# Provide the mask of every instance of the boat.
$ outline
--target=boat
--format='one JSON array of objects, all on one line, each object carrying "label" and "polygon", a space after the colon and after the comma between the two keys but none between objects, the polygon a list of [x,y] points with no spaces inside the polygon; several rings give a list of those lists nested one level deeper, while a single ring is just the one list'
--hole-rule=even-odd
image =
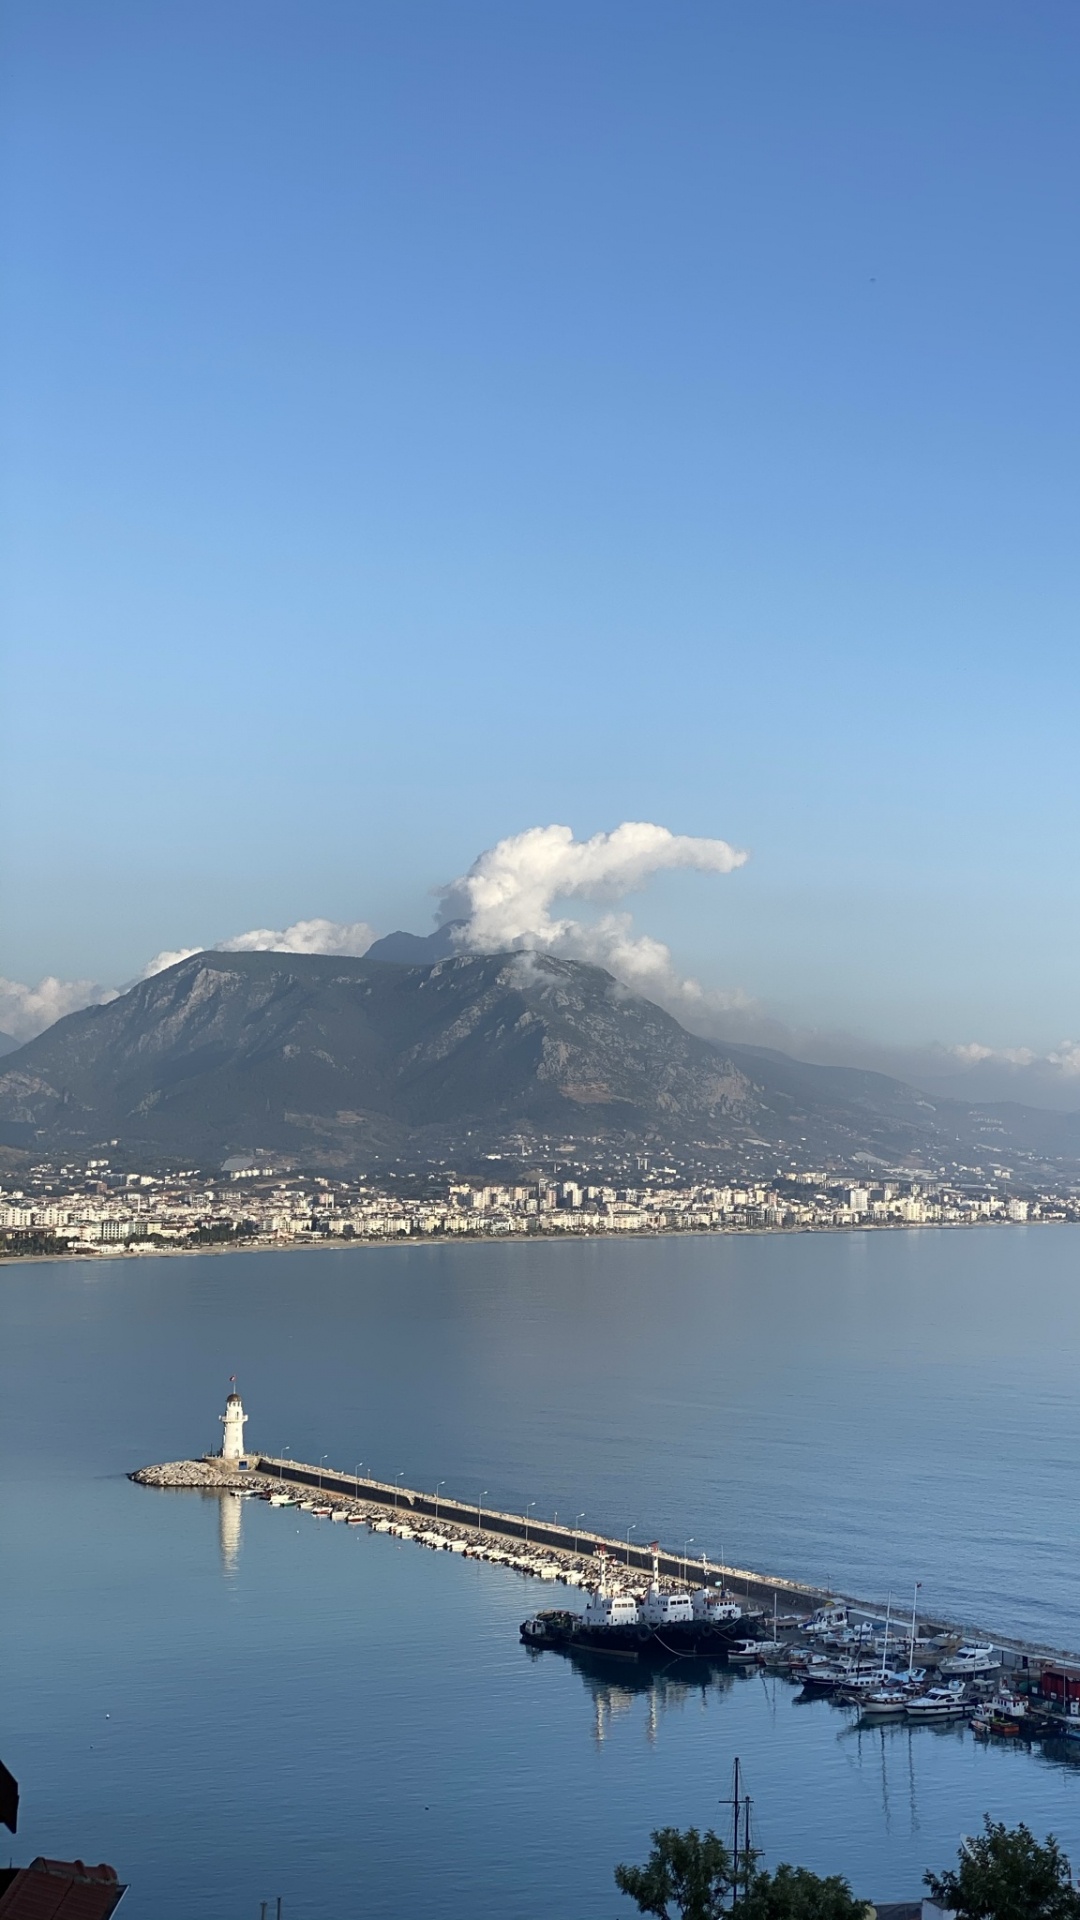
[{"label": "boat", "polygon": [[913,1697],[906,1703],[905,1716],[914,1721],[942,1721],[966,1717],[972,1709],[965,1696],[965,1690],[962,1681],[954,1681],[949,1686],[929,1688],[925,1693]]},{"label": "boat", "polygon": [[879,1688],[861,1696],[858,1701],[861,1717],[867,1720],[878,1720],[903,1717],[911,1695],[906,1689],[899,1687]]},{"label": "boat", "polygon": [[1029,1712],[1026,1700],[1002,1686],[992,1699],[981,1704],[972,1719],[972,1731],[983,1737],[1018,1737],[1023,1733]]},{"label": "boat", "polygon": [[809,1619],[801,1623],[801,1630],[808,1638],[819,1639],[845,1630],[850,1625],[847,1605],[829,1604],[816,1609]]},{"label": "boat", "polygon": [[720,1588],[706,1586],[691,1595],[662,1588],[659,1577],[659,1548],[654,1543],[651,1585],[641,1600],[619,1583],[606,1554],[600,1553],[598,1583],[588,1592],[583,1613],[547,1608],[520,1624],[521,1639],[531,1646],[567,1647],[620,1658],[665,1659],[673,1657],[725,1659],[735,1642],[759,1637],[760,1616],[747,1613]]},{"label": "boat", "polygon": [[880,1684],[878,1665],[876,1661],[871,1664],[849,1656],[840,1656],[832,1659],[812,1658],[802,1671],[796,1671],[794,1677],[801,1680],[805,1693],[824,1693],[868,1689]]},{"label": "boat", "polygon": [[741,1639],[734,1642],[728,1649],[727,1657],[730,1664],[755,1664],[764,1656],[766,1649],[774,1649],[777,1643],[747,1639]]},{"label": "boat", "polygon": [[964,1676],[969,1677],[989,1674],[1000,1671],[1002,1661],[991,1643],[968,1643],[963,1645],[952,1655],[942,1660],[939,1665],[939,1672],[946,1677]]}]

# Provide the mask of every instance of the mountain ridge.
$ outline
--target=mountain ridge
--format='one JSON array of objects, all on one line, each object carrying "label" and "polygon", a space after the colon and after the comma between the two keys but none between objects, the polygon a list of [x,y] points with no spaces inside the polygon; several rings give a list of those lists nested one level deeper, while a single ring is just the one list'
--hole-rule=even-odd
[{"label": "mountain ridge", "polygon": [[74,1152],[113,1140],[130,1156],[205,1161],[257,1146],[316,1168],[462,1163],[489,1154],[533,1160],[555,1141],[576,1141],[596,1160],[633,1149],[705,1154],[716,1164],[953,1166],[1027,1155],[1042,1163],[1080,1165],[1080,1117],[1019,1108],[1010,1113],[934,1099],[887,1075],[857,1068],[812,1066],[771,1049],[709,1041],[689,1033],[662,1009],[623,988],[605,970],[541,953],[453,954],[418,967],[389,959],[212,951],[189,957],[105,1005],[74,1012],[0,1061],[0,1142],[41,1152]]}]

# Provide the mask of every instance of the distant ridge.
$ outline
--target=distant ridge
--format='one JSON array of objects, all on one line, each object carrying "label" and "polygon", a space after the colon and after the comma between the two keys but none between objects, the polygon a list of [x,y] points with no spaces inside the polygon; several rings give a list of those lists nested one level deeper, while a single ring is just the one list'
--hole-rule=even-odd
[{"label": "distant ridge", "polygon": [[456,930],[466,923],[460,921],[449,923],[428,936],[420,936],[399,930],[375,941],[363,957],[388,962],[409,965],[428,965],[449,957],[460,951],[454,937]]},{"label": "distant ridge", "polygon": [[452,955],[418,967],[372,953],[361,959],[276,953],[201,952],[138,984],[114,1001],[69,1015],[0,1063],[0,1144],[74,1153],[113,1140],[127,1155],[216,1165],[230,1155],[264,1151],[324,1169],[479,1165],[485,1157],[545,1162],[577,1143],[577,1156],[595,1166],[642,1150],[716,1168],[845,1167],[973,1170],[994,1160],[1074,1171],[1080,1162],[1080,1116],[932,1100],[884,1074],[798,1062],[777,1051],[700,1040],[654,1004],[628,992],[601,969],[543,954]]}]

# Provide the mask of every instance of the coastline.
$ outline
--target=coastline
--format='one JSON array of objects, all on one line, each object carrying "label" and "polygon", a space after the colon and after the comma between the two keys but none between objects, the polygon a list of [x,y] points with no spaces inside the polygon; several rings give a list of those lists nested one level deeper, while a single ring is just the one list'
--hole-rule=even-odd
[{"label": "coastline", "polygon": [[1034,1219],[1021,1222],[986,1218],[974,1220],[918,1221],[893,1220],[845,1225],[832,1222],[825,1225],[757,1226],[739,1225],[683,1229],[667,1227],[596,1231],[560,1231],[538,1234],[510,1233],[401,1234],[376,1237],[313,1236],[309,1239],[255,1239],[229,1244],[207,1244],[203,1246],[149,1246],[144,1242],[110,1245],[107,1250],[69,1249],[62,1252],[20,1254],[0,1253],[0,1267],[20,1267],[40,1263],[74,1262],[87,1265],[115,1259],[149,1259],[217,1256],[234,1254],[323,1250],[342,1252],[374,1249],[468,1245],[505,1247],[523,1245],[745,1237],[791,1237],[923,1232],[956,1232],[1077,1227],[1080,1221],[1065,1219]]}]

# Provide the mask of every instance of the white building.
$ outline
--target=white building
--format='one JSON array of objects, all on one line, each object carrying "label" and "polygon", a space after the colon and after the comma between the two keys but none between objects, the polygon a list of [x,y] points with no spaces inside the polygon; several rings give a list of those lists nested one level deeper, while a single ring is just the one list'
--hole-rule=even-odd
[{"label": "white building", "polygon": [[222,1458],[228,1460],[239,1460],[245,1458],[245,1452],[243,1431],[247,1418],[238,1392],[234,1391],[228,1396],[225,1413],[220,1418],[224,1427]]}]

